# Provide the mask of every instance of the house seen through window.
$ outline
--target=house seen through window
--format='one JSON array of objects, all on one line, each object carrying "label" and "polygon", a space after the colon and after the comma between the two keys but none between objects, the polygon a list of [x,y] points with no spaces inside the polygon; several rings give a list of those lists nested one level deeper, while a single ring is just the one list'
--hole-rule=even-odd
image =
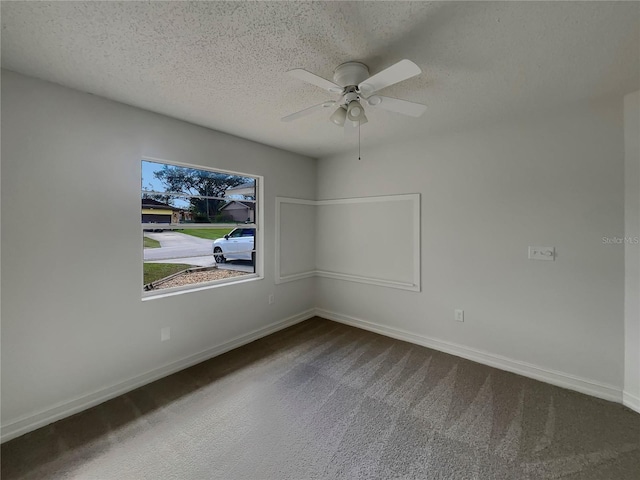
[{"label": "house seen through window", "polygon": [[143,243],[143,290],[147,292],[162,290],[182,290],[205,284],[227,283],[256,276],[256,261],[259,256],[257,249],[257,193],[259,177],[147,160],[142,160],[141,216]]}]

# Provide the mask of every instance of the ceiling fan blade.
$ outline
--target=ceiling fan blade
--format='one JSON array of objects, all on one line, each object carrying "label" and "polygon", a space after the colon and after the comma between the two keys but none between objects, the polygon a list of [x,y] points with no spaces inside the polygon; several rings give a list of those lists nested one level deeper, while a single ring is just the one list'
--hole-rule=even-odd
[{"label": "ceiling fan blade", "polygon": [[413,117],[420,117],[425,112],[427,107],[425,105],[417,103],[389,97],[374,95],[367,100],[371,106],[406,115]]},{"label": "ceiling fan blade", "polygon": [[312,73],[307,71],[303,69],[295,69],[287,71],[287,73],[298,79],[319,87],[332,93],[341,93],[344,89],[340,86],[332,82]]},{"label": "ceiling fan blade", "polygon": [[422,73],[421,69],[413,62],[407,59],[404,59],[399,62],[376,74],[361,82],[358,86],[363,95],[367,96],[372,94],[377,91],[394,84],[405,80]]},{"label": "ceiling fan blade", "polygon": [[300,118],[308,115],[317,111],[327,108],[332,107],[336,105],[336,101],[327,101],[320,104],[312,106],[297,112],[281,118],[281,121],[285,122],[289,122]]}]

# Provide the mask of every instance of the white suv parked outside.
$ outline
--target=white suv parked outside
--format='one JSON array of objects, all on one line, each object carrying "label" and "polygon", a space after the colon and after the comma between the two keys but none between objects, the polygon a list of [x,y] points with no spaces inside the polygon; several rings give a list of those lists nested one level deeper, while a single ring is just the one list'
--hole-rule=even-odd
[{"label": "white suv parked outside", "polygon": [[216,263],[223,263],[229,260],[249,260],[255,264],[255,234],[255,228],[238,227],[223,237],[215,240],[213,244],[213,253]]}]

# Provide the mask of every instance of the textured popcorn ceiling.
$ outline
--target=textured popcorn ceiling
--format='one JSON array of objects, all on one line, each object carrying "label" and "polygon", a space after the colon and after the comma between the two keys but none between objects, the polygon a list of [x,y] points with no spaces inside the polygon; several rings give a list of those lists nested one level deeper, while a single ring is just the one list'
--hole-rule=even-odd
[{"label": "textured popcorn ceiling", "polygon": [[382,91],[384,95],[425,103],[429,107],[423,118],[415,119],[368,108],[369,123],[361,128],[363,145],[370,148],[380,142],[403,140],[463,128],[475,123],[498,120],[585,100],[626,93],[639,89],[640,3],[582,2],[310,2],[255,3],[241,2],[2,2],[2,67],[253,140],[316,157],[354,149],[358,138],[347,137],[327,120],[331,112],[323,111],[293,123],[281,123],[278,118],[334,97],[286,75],[287,70],[301,67],[330,79],[337,64],[354,59],[368,64],[372,73],[407,57],[421,66],[424,74]]}]

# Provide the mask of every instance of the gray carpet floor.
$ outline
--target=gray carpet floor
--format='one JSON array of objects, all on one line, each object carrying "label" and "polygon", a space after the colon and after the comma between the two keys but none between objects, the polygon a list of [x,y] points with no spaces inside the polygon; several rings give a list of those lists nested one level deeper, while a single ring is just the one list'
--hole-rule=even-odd
[{"label": "gray carpet floor", "polygon": [[349,479],[616,479],[640,479],[640,416],[624,407],[411,344],[317,318],[314,318],[131,392],[86,411],[5,443],[2,447],[2,479],[254,479],[258,480]]}]

